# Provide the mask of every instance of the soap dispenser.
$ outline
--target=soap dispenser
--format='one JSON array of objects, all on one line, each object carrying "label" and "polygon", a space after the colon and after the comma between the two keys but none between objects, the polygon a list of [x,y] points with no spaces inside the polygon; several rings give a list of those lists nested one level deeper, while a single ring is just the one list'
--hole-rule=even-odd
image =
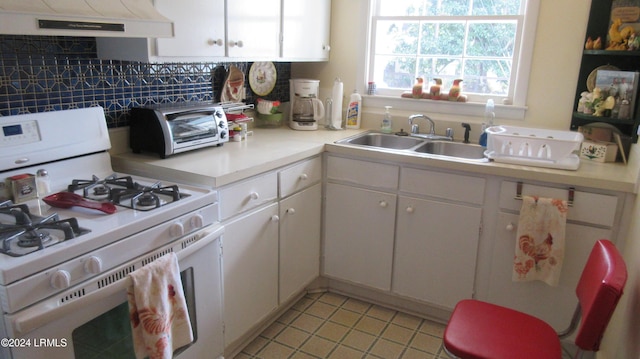
[{"label": "soap dispenser", "polygon": [[391,116],[389,110],[393,107],[389,106],[385,106],[385,112],[381,125],[381,132],[386,133],[391,133],[392,131],[392,125]]}]

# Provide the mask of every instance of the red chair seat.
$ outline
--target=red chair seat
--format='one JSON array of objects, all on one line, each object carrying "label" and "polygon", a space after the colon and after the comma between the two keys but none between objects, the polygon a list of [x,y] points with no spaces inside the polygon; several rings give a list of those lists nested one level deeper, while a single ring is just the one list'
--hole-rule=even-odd
[{"label": "red chair seat", "polygon": [[448,351],[455,356],[465,359],[542,359],[560,359],[562,355],[560,342],[554,329],[540,319],[511,309],[475,300],[463,300],[458,303],[446,328],[444,336],[444,344]]}]

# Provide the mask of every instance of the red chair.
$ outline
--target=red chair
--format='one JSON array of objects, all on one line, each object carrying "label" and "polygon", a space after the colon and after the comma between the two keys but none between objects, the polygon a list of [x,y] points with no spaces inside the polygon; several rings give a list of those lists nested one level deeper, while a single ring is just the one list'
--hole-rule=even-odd
[{"label": "red chair", "polygon": [[626,266],[620,254],[609,240],[599,240],[592,250],[581,276],[576,289],[578,304],[569,328],[561,333],[556,333],[552,327],[538,318],[507,308],[476,300],[462,300],[456,306],[443,336],[443,346],[450,356],[466,359],[542,359],[561,359],[562,353],[560,339],[569,336],[577,327],[578,331],[575,340],[578,351],[577,356],[584,351],[597,351],[607,325],[622,294],[627,278]]}]

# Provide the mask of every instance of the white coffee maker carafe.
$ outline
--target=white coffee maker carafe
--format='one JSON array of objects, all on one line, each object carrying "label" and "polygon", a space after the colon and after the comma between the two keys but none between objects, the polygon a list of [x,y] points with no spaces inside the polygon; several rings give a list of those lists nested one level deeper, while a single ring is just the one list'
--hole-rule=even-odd
[{"label": "white coffee maker carafe", "polygon": [[290,111],[289,124],[292,129],[297,130],[317,130],[319,122],[323,121],[325,114],[324,104],[318,98],[319,84],[319,80],[309,79],[290,79]]}]

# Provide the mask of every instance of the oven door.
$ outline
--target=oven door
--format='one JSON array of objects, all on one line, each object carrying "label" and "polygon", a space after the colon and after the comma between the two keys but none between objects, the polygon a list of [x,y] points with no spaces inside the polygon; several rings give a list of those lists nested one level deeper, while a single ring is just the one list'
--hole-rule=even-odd
[{"label": "oven door", "polygon": [[173,356],[182,359],[207,357],[211,358],[222,357],[224,348],[223,338],[221,260],[220,237],[224,229],[219,225],[214,225],[127,263],[96,278],[92,282],[109,284],[84,296],[79,293],[78,286],[14,314],[4,316],[4,323],[10,340],[2,345],[6,351],[8,347],[13,358],[135,358],[133,348],[126,291],[131,281],[126,273],[140,267],[140,263],[155,259],[171,251],[176,252],[193,332],[194,340],[191,344],[175,350]]},{"label": "oven door", "polygon": [[173,153],[177,153],[196,148],[217,143],[219,139],[219,128],[215,110],[207,111],[183,113],[174,114],[166,116],[171,133],[172,141]]}]

